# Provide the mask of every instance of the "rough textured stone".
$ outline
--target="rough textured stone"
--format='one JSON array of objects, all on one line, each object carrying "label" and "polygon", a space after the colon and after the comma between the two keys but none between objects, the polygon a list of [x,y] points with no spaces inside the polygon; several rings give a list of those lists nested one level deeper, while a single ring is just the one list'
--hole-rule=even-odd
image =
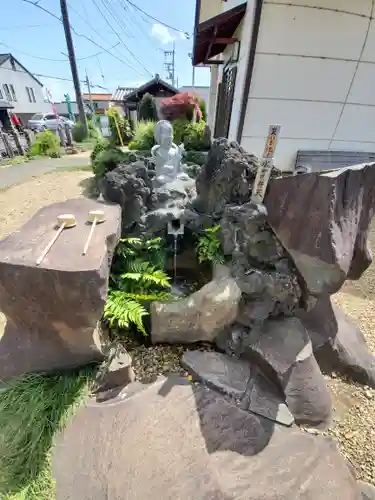
[{"label": "rough textured stone", "polygon": [[[0,343],[0,378],[4,380],[32,371],[45,371],[73,367],[102,358],[96,339],[96,326],[102,315],[107,293],[109,267],[114,249],[118,241],[121,223],[120,207],[87,199],[78,199],[52,205],[42,209],[17,232],[11,235],[0,243],[0,297],[1,309],[7,319],[5,331]],[[36,267],[36,261],[54,234],[57,216],[63,213],[73,213],[77,221],[76,227],[64,230],[55,244],[40,265]],[[87,219],[88,212],[93,209],[105,210],[106,222],[97,225],[87,255],[81,255],[90,229]]]},{"label": "rough textured stone", "polygon": [[209,387],[232,397],[241,409],[253,412],[274,421],[288,426],[293,423],[294,419],[287,407],[280,392],[264,377],[256,367],[250,366],[249,362],[215,352],[188,351],[183,354],[181,363],[192,376]]},{"label": "rough textured stone", "polygon": [[354,379],[375,388],[375,358],[371,353],[366,344],[365,338],[358,328],[343,312],[338,306],[332,305],[328,296],[320,298],[314,308],[308,312],[300,312],[299,317],[307,330],[311,339],[314,348],[315,356],[322,367],[327,370],[334,370],[350,376]]},{"label": "rough textured stone", "polygon": [[305,328],[297,318],[282,317],[277,319],[267,320],[256,325],[251,330],[244,328],[239,328],[234,335],[227,333],[227,346],[220,335],[220,346],[229,352],[234,352],[257,364],[265,374],[281,388],[285,396],[286,403],[298,424],[307,424],[313,426],[324,427],[328,425],[330,421],[332,407],[330,394],[325,382],[324,378],[314,357],[310,340]]},{"label": "rough textured stone", "polygon": [[219,331],[229,325],[235,320],[241,292],[232,277],[212,281],[188,297],[174,302],[167,303],[155,302],[151,303],[151,338],[153,343],[163,342],[174,343],[190,343],[200,341],[213,341]]},{"label": "rough textured stone", "polygon": [[358,165],[324,173],[312,173],[271,180],[265,202],[268,212],[268,220],[282,244],[286,248],[306,283],[309,293],[316,296],[327,293],[332,294],[338,291],[346,279],[358,279],[371,263],[371,254],[368,248],[367,237],[370,222],[374,214],[375,204],[374,188],[375,184],[375,168],[370,165]]},{"label": "rough textured stone", "polygon": [[100,189],[105,200],[120,204],[122,211],[122,227],[123,231],[133,228],[141,219],[141,217],[145,214],[151,193],[152,183],[147,169],[142,162],[137,162],[131,165],[126,165],[120,166],[105,175],[100,184]]},{"label": "rough textured stone", "polygon": [[135,375],[132,366],[132,360],[130,355],[125,351],[116,353],[110,360],[108,364],[104,369],[97,383],[96,392],[108,391],[109,390],[124,387],[135,380]]},{"label": "rough textured stone", "polygon": [[220,500],[224,499],[269,500],[360,500],[360,494],[354,476],[332,440],[302,432],[295,426],[288,428],[256,415],[243,411],[223,396],[200,385],[187,384],[183,379],[170,378],[156,383],[133,396],[97,405],[91,403],[80,410],[59,437],[53,451],[52,469],[56,484],[56,500],[100,500],[107,498],[114,500],[143,500],[151,497],[166,500]]},{"label": "rough textured stone", "polygon": [[246,203],[249,199],[251,194],[252,184],[255,178],[258,165],[258,160],[256,156],[245,153],[243,149],[236,143],[230,142],[226,139],[216,139],[213,143],[206,162],[202,168],[196,180],[196,184],[198,196],[195,205],[199,211],[211,213],[221,213],[226,205],[231,203],[238,204]]},{"label": "rough textured stone", "polygon": [[196,379],[226,394],[240,399],[244,396],[250,376],[250,365],[248,362],[229,357],[224,354],[214,352],[188,351],[184,353],[181,362],[183,367]]}]

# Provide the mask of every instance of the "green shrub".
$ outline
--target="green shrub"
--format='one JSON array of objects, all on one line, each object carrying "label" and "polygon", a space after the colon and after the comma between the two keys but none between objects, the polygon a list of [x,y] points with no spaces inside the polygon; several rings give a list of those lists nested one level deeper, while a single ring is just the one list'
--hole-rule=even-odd
[{"label": "green shrub", "polygon": [[74,141],[79,143],[83,141],[87,137],[82,122],[78,121],[77,121],[72,130],[72,136]]},{"label": "green shrub", "polygon": [[184,142],[184,138],[185,134],[187,128],[190,123],[187,119],[181,118],[180,119],[174,120],[172,123],[173,126],[174,142],[178,145]]},{"label": "green shrub", "polygon": [[185,150],[187,151],[191,150],[196,151],[205,151],[209,150],[211,146],[210,139],[206,133],[206,123],[203,121],[195,123],[191,123],[187,125],[184,136],[184,142]]},{"label": "green shrub", "polygon": [[147,93],[142,97],[139,108],[139,119],[147,121],[157,121],[158,117],[157,110],[154,97],[151,94]]},{"label": "green shrub", "polygon": [[99,140],[102,136],[100,131],[95,121],[91,120],[88,120],[88,129],[89,137],[93,139]]},{"label": "green shrub", "polygon": [[108,140],[104,138],[100,137],[96,142],[90,156],[91,162],[92,164],[100,153],[110,147],[110,144]]},{"label": "green shrub", "polygon": [[[119,131],[121,136],[123,144],[127,144],[132,139],[133,133],[131,128],[130,123],[125,117],[121,115],[118,109],[112,107],[107,110],[106,114],[109,120],[109,126],[111,133],[111,142],[116,145],[121,145],[121,141],[119,135]],[[116,121],[118,126],[116,126]]]},{"label": "green shrub", "polygon": [[191,150],[189,151],[185,151],[184,156],[184,161],[188,164],[192,164],[202,166],[204,165],[207,158],[207,153],[206,153],[202,151],[195,151]]},{"label": "green shrub", "polygon": [[149,302],[156,300],[168,300],[170,296],[169,290],[171,286],[169,277],[162,269],[165,263],[165,252],[160,238],[145,240],[137,238],[127,238],[120,240],[116,250],[110,277],[110,288],[107,301],[104,308],[104,317],[111,327],[118,327],[122,329],[128,329],[133,325],[146,336],[147,335],[143,321],[143,318],[149,314],[145,306]]},{"label": "green shrub", "polygon": [[199,101],[199,105],[201,112],[202,116],[202,120],[205,122],[207,122],[207,114],[206,103],[204,99],[200,99]]},{"label": "green shrub", "polygon": [[189,165],[185,166],[185,171],[188,175],[190,178],[195,179],[197,178],[200,172],[201,168],[199,165],[195,164],[196,165]]},{"label": "green shrub", "polygon": [[60,141],[56,134],[50,130],[47,130],[43,132],[39,132],[36,136],[36,141],[31,148],[30,152],[30,156],[40,156],[60,157]]},{"label": "green shrub", "polygon": [[103,150],[99,153],[95,159],[92,164],[93,173],[98,177],[102,177],[108,172],[112,171],[124,161],[126,157],[126,154],[118,148],[112,146],[108,148]]},{"label": "green shrub", "polygon": [[220,225],[214,226],[216,227],[206,229],[203,235],[198,238],[197,251],[199,263],[206,261],[211,262],[214,264],[224,264],[224,257],[220,241],[217,234],[220,229]]},{"label": "green shrub", "polygon": [[151,121],[138,121],[134,134],[134,138],[132,142],[132,150],[150,150],[155,145],[154,132],[156,123]]}]

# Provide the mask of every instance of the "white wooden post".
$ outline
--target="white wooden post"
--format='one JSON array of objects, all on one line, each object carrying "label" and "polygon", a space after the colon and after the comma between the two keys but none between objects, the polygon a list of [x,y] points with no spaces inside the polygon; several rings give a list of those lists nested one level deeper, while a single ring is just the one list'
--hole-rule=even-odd
[{"label": "white wooden post", "polygon": [[265,195],[266,190],[274,163],[274,155],[278,139],[281,126],[279,125],[270,125],[263,155],[260,161],[260,165],[258,169],[252,192],[251,201],[254,203],[262,203]]}]

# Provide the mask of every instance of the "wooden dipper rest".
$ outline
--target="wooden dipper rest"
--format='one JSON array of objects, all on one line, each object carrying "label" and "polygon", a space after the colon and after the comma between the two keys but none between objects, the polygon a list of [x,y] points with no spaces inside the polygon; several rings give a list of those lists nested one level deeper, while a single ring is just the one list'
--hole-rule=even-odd
[{"label": "wooden dipper rest", "polygon": [[48,244],[45,248],[41,255],[37,260],[36,265],[39,266],[62,232],[66,228],[70,228],[76,226],[76,220],[74,214],[62,214],[57,217],[57,224],[59,228],[56,233]]},{"label": "wooden dipper rest", "polygon": [[88,218],[88,222],[92,223],[91,229],[88,238],[87,238],[83,252],[83,255],[86,255],[88,250],[89,246],[91,240],[97,223],[101,223],[105,221],[105,214],[103,211],[99,210],[91,210],[89,213]]}]

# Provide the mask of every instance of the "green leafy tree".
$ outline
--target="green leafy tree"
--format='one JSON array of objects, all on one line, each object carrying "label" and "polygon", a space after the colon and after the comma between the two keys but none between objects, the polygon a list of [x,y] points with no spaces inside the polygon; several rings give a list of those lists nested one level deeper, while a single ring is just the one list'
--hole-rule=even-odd
[{"label": "green leafy tree", "polygon": [[158,121],[158,115],[155,100],[153,96],[149,93],[145,93],[142,98],[139,108],[139,119],[147,121]]},{"label": "green leafy tree", "polygon": [[146,307],[147,303],[156,300],[170,300],[170,278],[162,269],[165,263],[165,252],[160,238],[145,240],[138,238],[121,239],[117,247],[111,271],[110,282],[110,288],[107,301],[104,310],[104,317],[112,327],[129,330],[134,325],[143,335],[147,335],[143,320],[149,313]]},{"label": "green leafy tree", "polygon": [[106,111],[109,121],[109,126],[111,133],[111,142],[116,145],[121,145],[121,138],[124,145],[126,144],[132,139],[133,135],[129,120],[122,116],[120,112],[117,108],[111,107]]},{"label": "green leafy tree", "polygon": [[30,151],[30,156],[39,156],[60,157],[60,141],[56,134],[50,130],[46,130],[37,134],[35,142],[32,147]]},{"label": "green leafy tree", "polygon": [[79,143],[83,141],[87,137],[85,131],[83,124],[79,121],[77,121],[72,130],[72,136],[74,141]]}]

